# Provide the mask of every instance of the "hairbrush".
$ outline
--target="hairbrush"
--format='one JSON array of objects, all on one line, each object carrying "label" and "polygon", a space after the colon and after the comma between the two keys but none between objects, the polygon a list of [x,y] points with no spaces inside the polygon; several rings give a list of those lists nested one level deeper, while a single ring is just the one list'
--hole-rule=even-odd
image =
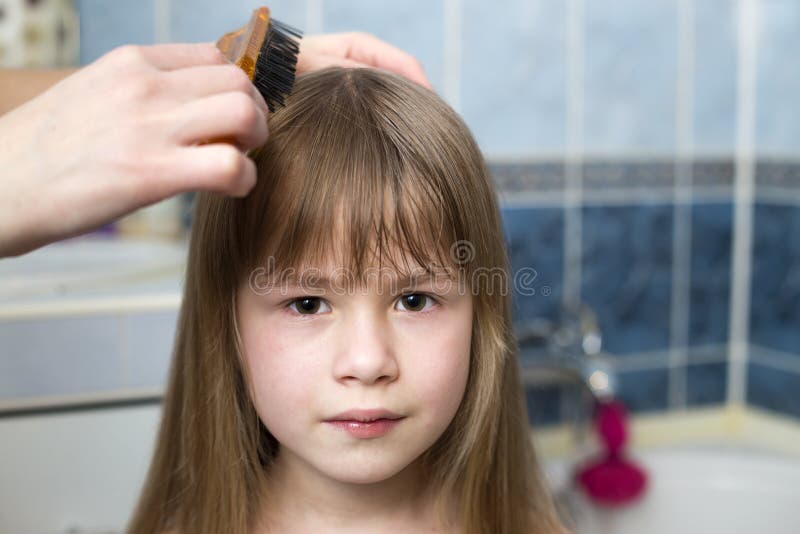
[{"label": "hairbrush", "polygon": [[291,93],[295,78],[295,73],[299,49],[299,40],[302,36],[302,32],[271,17],[269,7],[259,7],[253,11],[250,21],[244,26],[234,31],[224,34],[216,43],[217,48],[233,63],[242,69],[248,76],[265,100],[270,112],[274,112],[277,106],[283,106],[285,97]]}]

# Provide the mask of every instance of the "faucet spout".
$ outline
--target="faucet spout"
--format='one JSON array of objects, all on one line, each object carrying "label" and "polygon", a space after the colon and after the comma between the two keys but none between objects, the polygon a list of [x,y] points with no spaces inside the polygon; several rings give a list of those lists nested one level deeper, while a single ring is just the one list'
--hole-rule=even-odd
[{"label": "faucet spout", "polygon": [[566,380],[583,385],[596,402],[615,398],[616,382],[611,358],[601,351],[602,339],[594,312],[583,303],[574,303],[564,307],[559,321],[555,323],[544,319],[538,319],[527,323],[515,329],[519,348],[523,384],[527,386],[548,385]]},{"label": "faucet spout", "polygon": [[521,368],[521,378],[524,386],[539,387],[562,383],[566,381],[579,384],[588,392],[596,403],[615,399],[616,384],[615,375],[607,358],[600,355],[595,355],[583,361],[570,357],[539,359],[523,361]]}]

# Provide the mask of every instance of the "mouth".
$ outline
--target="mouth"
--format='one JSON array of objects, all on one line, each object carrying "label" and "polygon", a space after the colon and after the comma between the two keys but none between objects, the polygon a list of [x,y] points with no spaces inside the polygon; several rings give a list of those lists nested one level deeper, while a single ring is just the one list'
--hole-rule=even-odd
[{"label": "mouth", "polygon": [[376,409],[357,409],[345,411],[325,420],[325,422],[338,422],[361,423],[370,423],[380,421],[396,421],[402,419],[403,416],[382,408]]},{"label": "mouth", "polygon": [[324,422],[337,430],[345,432],[355,438],[376,438],[386,434],[399,424],[404,418],[400,417],[395,419],[382,418],[365,421],[343,419],[329,420]]}]

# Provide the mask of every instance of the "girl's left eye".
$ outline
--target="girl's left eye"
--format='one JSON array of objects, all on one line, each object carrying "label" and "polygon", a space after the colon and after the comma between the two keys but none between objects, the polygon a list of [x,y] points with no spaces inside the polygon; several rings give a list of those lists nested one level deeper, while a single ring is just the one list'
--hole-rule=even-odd
[{"label": "girl's left eye", "polygon": [[423,293],[410,293],[402,296],[397,302],[403,304],[407,311],[416,312],[426,312],[437,302],[431,296]]},{"label": "girl's left eye", "polygon": [[288,306],[296,311],[300,315],[315,315],[320,309],[323,304],[328,309],[323,311],[330,311],[330,308],[324,300],[318,297],[303,297],[294,300],[289,303]]}]

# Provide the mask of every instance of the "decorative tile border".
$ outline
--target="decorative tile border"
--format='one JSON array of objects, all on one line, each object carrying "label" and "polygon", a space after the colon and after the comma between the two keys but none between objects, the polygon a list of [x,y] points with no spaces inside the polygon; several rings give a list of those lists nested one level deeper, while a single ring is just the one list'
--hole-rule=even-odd
[{"label": "decorative tile border", "polygon": [[800,163],[785,163],[780,161],[764,160],[756,162],[755,175],[756,187],[766,186],[768,187],[793,188],[800,188]]},{"label": "decorative tile border", "polygon": [[735,166],[733,160],[729,159],[704,159],[693,161],[691,165],[692,179],[692,183],[694,187],[716,187],[720,186],[729,187],[733,186],[735,174]]},{"label": "decorative tile border", "polygon": [[490,172],[500,192],[508,193],[524,191],[561,191],[564,187],[565,165],[561,162],[536,162],[506,163],[489,161],[487,164]]},{"label": "decorative tile border", "polygon": [[657,160],[647,161],[612,161],[588,160],[583,165],[583,186],[584,190],[615,188],[615,189],[630,188],[637,188],[650,189],[655,188],[670,189],[674,186],[675,172],[675,163],[671,161],[661,161]]},{"label": "decorative tile border", "polygon": [[[588,158],[581,163],[582,187],[584,194],[592,198],[597,195],[604,197],[618,192],[629,198],[631,193],[652,196],[654,191],[671,196],[675,187],[675,171],[678,160],[659,158],[644,160],[639,158],[613,159]],[[551,193],[564,191],[565,185],[566,164],[564,160],[548,160],[507,162],[490,160],[488,164],[489,170],[501,194],[516,193]],[[701,157],[690,162],[692,188],[702,197],[706,191],[732,191],[735,181],[735,165],[733,159],[724,157]],[[772,189],[779,188],[800,191],[800,161],[763,159],[756,163],[756,188]]]}]

